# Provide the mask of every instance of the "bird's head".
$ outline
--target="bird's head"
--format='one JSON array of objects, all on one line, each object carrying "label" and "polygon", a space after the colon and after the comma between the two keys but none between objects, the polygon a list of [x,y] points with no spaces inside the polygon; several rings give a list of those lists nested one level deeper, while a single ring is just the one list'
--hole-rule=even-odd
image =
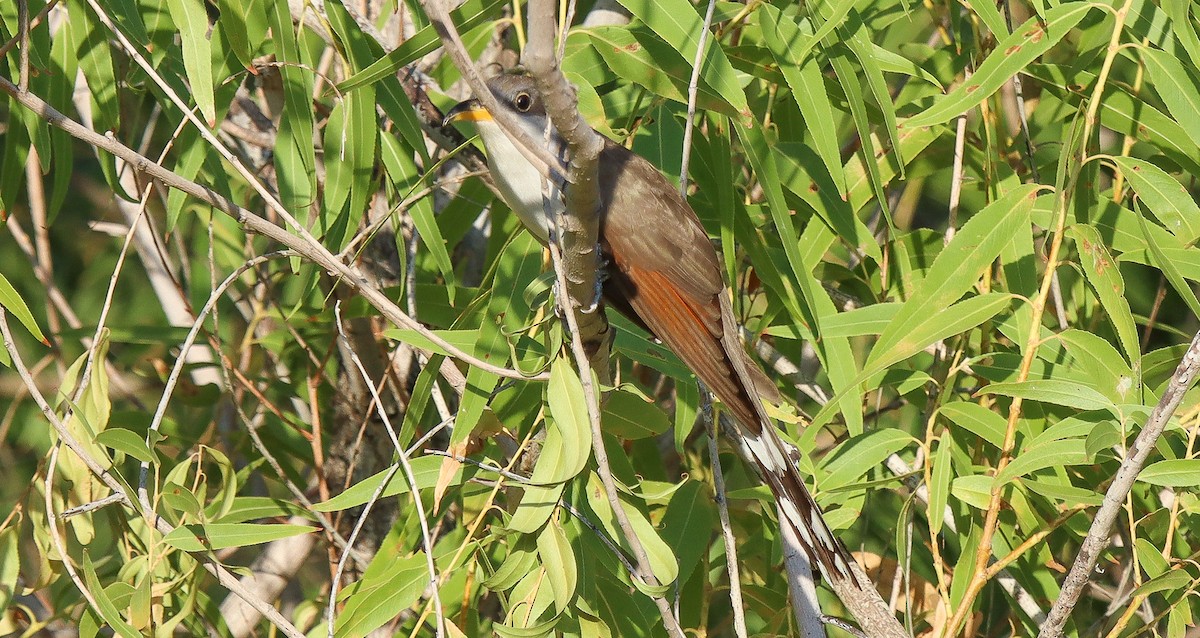
[{"label": "bird's head", "polygon": [[[487,84],[499,107],[513,114],[529,134],[536,139],[542,139],[546,127],[547,117],[543,102],[532,78],[528,75],[516,73],[504,73],[489,79]],[[503,134],[491,113],[476,99],[469,99],[455,105],[446,115],[443,121],[443,126],[456,122],[472,122],[476,124],[485,145],[492,149],[494,140],[499,140]]]}]

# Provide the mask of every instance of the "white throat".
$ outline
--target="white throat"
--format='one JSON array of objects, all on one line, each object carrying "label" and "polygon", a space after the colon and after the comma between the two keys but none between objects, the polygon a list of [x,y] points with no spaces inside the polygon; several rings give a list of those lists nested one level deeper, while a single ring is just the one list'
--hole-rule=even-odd
[{"label": "white throat", "polygon": [[[554,217],[564,208],[559,188],[552,183],[549,187],[549,202],[543,201],[543,179],[536,167],[523,155],[495,121],[478,121],[477,128],[486,149],[489,168],[505,201],[530,231],[543,243],[547,244]],[[544,139],[544,130],[535,130],[532,124],[522,120],[523,127],[535,141]],[[561,143],[552,138],[548,148],[553,155],[559,155]]]}]

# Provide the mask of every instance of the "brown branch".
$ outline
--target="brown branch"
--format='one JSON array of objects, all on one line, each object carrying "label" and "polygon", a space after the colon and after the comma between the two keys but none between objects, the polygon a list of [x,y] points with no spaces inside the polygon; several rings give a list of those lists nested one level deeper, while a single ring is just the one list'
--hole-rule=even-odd
[{"label": "brown branch", "polygon": [[565,291],[571,302],[572,311],[578,314],[580,336],[590,353],[589,361],[605,383],[609,380],[608,361],[608,324],[599,306],[598,291],[600,198],[598,172],[598,159],[605,140],[579,115],[575,88],[569,84],[559,68],[554,46],[556,3],[552,0],[531,0],[528,6],[529,40],[524,55],[525,65],[535,82],[552,124],[569,146],[569,158],[564,195],[566,210],[556,221],[558,240],[562,247],[567,282]]}]

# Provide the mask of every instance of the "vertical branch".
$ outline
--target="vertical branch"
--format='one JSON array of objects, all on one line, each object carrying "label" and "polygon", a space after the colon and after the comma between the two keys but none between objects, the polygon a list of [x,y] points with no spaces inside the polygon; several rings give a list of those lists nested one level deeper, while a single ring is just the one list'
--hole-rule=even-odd
[{"label": "vertical branch", "polygon": [[[726,565],[730,586],[730,599],[733,615],[735,633],[738,638],[744,638],[748,636],[745,620],[744,603],[741,592],[740,573],[736,550],[736,541],[730,524],[724,478],[718,451],[716,422],[713,412],[711,393],[701,384],[702,407],[701,414],[708,436],[708,446],[713,477],[714,495],[718,510],[725,550]],[[784,520],[782,513],[779,520]]]},{"label": "vertical branch", "polygon": [[579,334],[587,349],[591,366],[605,383],[609,381],[607,340],[609,328],[603,312],[598,310],[600,285],[598,274],[600,255],[598,248],[601,198],[598,175],[598,159],[605,140],[579,115],[575,90],[566,80],[559,68],[554,46],[555,24],[555,2],[551,0],[530,0],[528,43],[523,59],[535,82],[552,124],[569,146],[565,185],[563,190],[566,207],[565,213],[557,222],[557,240],[561,243],[566,280],[565,292],[570,300],[571,312],[578,312]]}]

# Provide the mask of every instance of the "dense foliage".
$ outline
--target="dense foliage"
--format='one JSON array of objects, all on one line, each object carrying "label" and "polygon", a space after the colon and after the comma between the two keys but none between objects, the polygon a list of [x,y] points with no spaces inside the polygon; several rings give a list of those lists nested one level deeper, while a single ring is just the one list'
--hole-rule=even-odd
[{"label": "dense foliage", "polygon": [[[691,373],[669,352],[614,314],[616,383],[603,402],[604,440],[625,508],[663,588],[632,584],[625,540],[597,476],[580,379],[566,350],[544,251],[486,185],[478,154],[437,116],[467,93],[419,2],[236,0],[1,1],[0,302],[12,337],[0,353],[0,634],[159,635],[266,635],[269,619],[239,624],[240,603],[211,567],[280,573],[276,587],[251,592],[305,634],[434,636],[502,636],[665,636],[652,595],[666,596],[690,636],[734,635],[731,596],[700,396]],[[1198,327],[1200,266],[1200,10],[1187,0],[912,3],[892,0],[715,2],[705,51],[696,56],[708,3],[686,0],[621,0],[628,22],[585,27],[593,3],[579,3],[561,63],[589,123],[679,180],[693,61],[700,59],[689,201],[716,242],[750,344],[789,401],[776,412],[828,519],[914,635],[1035,635],[1130,443],[1147,421]],[[1189,392],[1134,486],[1066,631],[1080,636],[1197,636],[1200,534],[1200,402]],[[771,496],[730,446],[720,452],[749,633],[789,636],[796,632]],[[215,200],[159,186],[130,162],[60,129],[19,99],[23,89],[69,117],[288,231],[291,251]],[[468,0],[451,13],[472,56],[509,67],[526,40],[522,1]],[[434,333],[384,321],[364,288],[379,290]],[[314,256],[320,247],[363,278],[349,283]],[[820,589],[824,613],[843,615],[837,598]],[[509,372],[463,363],[453,349]]]}]

